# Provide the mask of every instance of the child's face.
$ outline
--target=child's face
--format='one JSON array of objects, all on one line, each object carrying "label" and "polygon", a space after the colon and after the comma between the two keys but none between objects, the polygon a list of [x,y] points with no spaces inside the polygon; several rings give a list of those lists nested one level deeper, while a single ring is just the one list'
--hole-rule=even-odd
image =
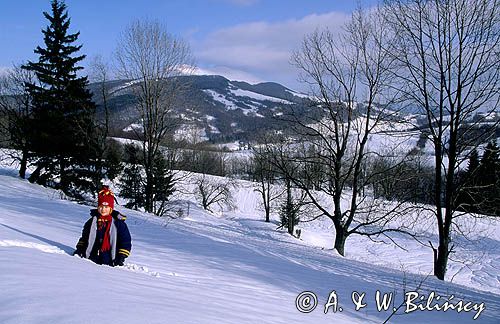
[{"label": "child's face", "polygon": [[110,214],[112,210],[111,207],[107,206],[106,206],[100,205],[102,206],[98,206],[98,211],[102,216],[106,216]]}]

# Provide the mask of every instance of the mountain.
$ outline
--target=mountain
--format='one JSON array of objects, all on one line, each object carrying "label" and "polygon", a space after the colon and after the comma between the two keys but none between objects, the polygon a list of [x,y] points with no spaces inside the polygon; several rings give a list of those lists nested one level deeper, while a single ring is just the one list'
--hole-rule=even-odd
[{"label": "mountain", "polygon": [[[176,135],[179,139],[195,132],[200,139],[215,142],[225,142],[237,140],[249,141],[256,136],[259,131],[284,128],[283,123],[275,118],[292,110],[300,115],[306,115],[312,111],[312,101],[305,95],[294,91],[278,83],[268,82],[255,84],[239,81],[231,81],[222,76],[213,75],[177,76],[175,81],[183,84],[185,89],[174,105],[175,115],[180,116],[183,121],[176,131]],[[108,101],[112,120],[116,128],[131,133],[135,124],[140,120],[134,106],[135,99],[134,90],[138,83],[130,80],[114,80],[106,83],[106,88],[110,94]],[[95,83],[90,85],[90,89],[94,94],[94,100],[102,107],[102,96],[100,96],[100,84]]]},{"label": "mountain", "polygon": [[[193,75],[176,77],[176,82],[182,83],[184,90],[174,105],[174,114],[182,120],[175,130],[174,137],[194,142],[207,141],[214,143],[225,143],[237,141],[249,142],[255,139],[261,133],[271,130],[286,131],[290,127],[279,116],[293,112],[294,116],[304,121],[312,116],[318,117],[317,104],[308,96],[292,90],[278,83],[268,82],[253,84],[242,81],[232,81],[220,75]],[[135,98],[134,89],[139,83],[129,80],[116,80],[105,83],[110,95],[108,103],[115,132],[118,137],[133,137],[135,128],[140,127],[139,117],[134,107]],[[404,108],[399,113],[389,110],[381,116],[390,125],[399,124],[400,131],[417,131],[422,133],[423,139],[428,132],[426,116],[415,114],[415,108]],[[500,138],[500,112],[482,116],[481,112],[464,121],[463,125],[476,130],[479,135],[486,128],[496,123],[496,131],[492,138]],[[90,84],[91,91],[95,94],[94,100],[102,107],[99,84]],[[487,142],[491,137],[477,135],[475,141],[479,144]],[[358,102],[356,111],[361,117],[365,112],[365,105]],[[375,111],[384,107],[380,105],[374,107]],[[392,131],[393,125],[387,130]]]}]

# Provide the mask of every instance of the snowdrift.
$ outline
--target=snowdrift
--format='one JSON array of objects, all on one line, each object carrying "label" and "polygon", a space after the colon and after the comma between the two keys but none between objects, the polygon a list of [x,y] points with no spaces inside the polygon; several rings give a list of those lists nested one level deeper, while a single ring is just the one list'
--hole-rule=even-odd
[{"label": "snowdrift", "polygon": [[[327,221],[303,225],[303,241],[276,230],[276,224],[263,222],[261,212],[257,210],[257,199],[251,188],[241,189],[235,194],[237,210],[218,215],[206,213],[191,202],[189,215],[171,221],[120,208],[128,216],[127,222],[133,237],[132,255],[123,267],[98,266],[87,260],[71,256],[91,207],[64,200],[57,191],[37,186],[16,178],[4,171],[0,180],[0,323],[288,323],[381,323],[392,315],[390,323],[497,323],[500,316],[500,275],[499,240],[497,236],[485,238],[485,256],[464,276],[457,275],[456,283],[444,282],[422,274],[431,269],[428,251],[417,247],[416,243],[405,242],[408,252],[381,243],[377,244],[357,238],[349,239],[348,257],[341,257],[327,247],[332,245],[332,232]],[[381,304],[386,296],[387,310],[377,310],[377,295]],[[450,307],[445,311],[442,307],[446,304]]]}]

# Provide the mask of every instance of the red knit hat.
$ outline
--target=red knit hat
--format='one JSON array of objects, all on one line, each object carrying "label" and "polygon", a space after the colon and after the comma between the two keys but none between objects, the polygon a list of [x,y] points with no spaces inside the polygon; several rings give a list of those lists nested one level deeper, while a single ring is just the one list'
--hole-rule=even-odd
[{"label": "red knit hat", "polygon": [[108,206],[112,208],[113,210],[114,206],[114,195],[112,191],[110,190],[108,186],[103,186],[101,190],[98,194],[98,206]]}]

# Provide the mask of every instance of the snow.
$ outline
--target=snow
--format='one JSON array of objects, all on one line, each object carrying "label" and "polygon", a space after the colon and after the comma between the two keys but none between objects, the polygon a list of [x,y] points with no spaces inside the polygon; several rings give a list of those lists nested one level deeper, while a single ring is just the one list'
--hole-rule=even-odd
[{"label": "snow", "polygon": [[[246,105],[252,107],[250,108],[245,108],[237,106],[231,99],[236,99],[219,93],[213,90],[209,90],[205,89],[204,92],[212,96],[214,100],[215,100],[223,104],[226,108],[226,109],[233,110],[241,109],[244,114],[247,115],[251,114],[260,115],[256,113],[261,105],[259,102],[255,102],[253,101],[251,102],[255,105],[248,104],[250,103],[245,103]],[[263,117],[262,115],[258,116],[258,117],[262,116]]]},{"label": "snow", "polygon": [[122,130],[125,132],[132,132],[134,131],[143,132],[143,130],[144,128],[142,123],[133,123],[131,124]]},{"label": "snow", "polygon": [[[174,139],[179,141],[181,140],[185,140],[190,143],[197,143],[208,140],[207,134],[205,129],[198,127],[194,125],[185,124],[175,130]],[[211,129],[214,130],[216,129]]]},{"label": "snow", "polygon": [[21,241],[13,240],[0,240],[0,247],[21,247],[35,249],[39,250],[46,253],[51,253],[62,254],[66,253],[64,251],[54,246],[49,246],[47,245],[30,242]]},{"label": "snow", "polygon": [[239,141],[235,141],[233,142],[218,144],[216,146],[218,149],[223,150],[225,149],[229,151],[237,151],[239,150],[241,146]]},{"label": "snow", "polygon": [[[285,100],[269,96],[264,95],[250,91],[240,89],[235,87],[230,87],[228,95],[222,94],[218,92],[213,90],[205,89],[203,91],[211,96],[214,100],[219,102],[223,104],[227,109],[232,110],[241,109],[245,115],[253,114],[254,116],[264,118],[262,114],[257,113],[260,107],[263,107],[263,105],[260,101],[269,101],[278,103],[283,104],[293,104],[292,102]],[[238,97],[243,97],[248,99],[243,103],[250,108],[245,108],[236,104],[234,100],[238,100]]]},{"label": "snow", "polygon": [[118,95],[123,90],[134,85],[135,84],[142,82],[141,78],[136,80],[133,80],[126,82],[122,85],[112,88],[109,92],[114,95]]},{"label": "snow", "polygon": [[142,147],[143,143],[141,141],[137,140],[123,138],[117,137],[109,137],[112,139],[123,145],[134,145],[138,147]]},{"label": "snow", "polygon": [[498,120],[500,117],[500,113],[498,112],[494,111],[492,112],[480,114],[485,120]]},{"label": "snow", "polygon": [[284,90],[287,92],[293,95],[294,96],[300,97],[301,98],[312,99],[312,97],[306,94],[301,93],[289,90]]},{"label": "snow", "polygon": [[209,125],[210,131],[213,134],[219,134],[221,133],[219,129],[216,127],[212,125]]},{"label": "snow", "polygon": [[[375,243],[360,237],[348,238],[347,257],[340,257],[331,247],[333,243],[332,223],[327,219],[301,224],[302,237],[301,241],[276,229],[277,215],[273,215],[271,223],[264,223],[258,197],[251,182],[237,181],[233,192],[236,208],[219,210],[214,214],[203,211],[189,192],[194,187],[189,178],[180,184],[185,189],[176,198],[186,217],[170,221],[139,212],[116,207],[125,214],[133,239],[132,253],[124,267],[99,266],[85,259],[71,256],[91,207],[60,199],[59,192],[35,185],[15,177],[11,166],[4,162],[0,174],[0,323],[257,323],[382,323],[391,313],[387,311],[377,311],[375,304],[376,292],[396,293],[396,308],[404,293],[420,287],[418,292],[428,297],[433,290],[444,300],[453,295],[452,301],[470,301],[477,307],[473,311],[416,311],[404,315],[404,305],[390,323],[497,323],[500,316],[500,225],[498,221],[476,220],[477,232],[467,244],[460,242],[462,249],[472,254],[484,254],[448,283],[425,275],[431,270],[432,252],[409,238],[396,237],[407,252],[385,243]],[[310,313],[300,313],[296,308],[296,297],[307,290],[317,295],[318,307]],[[324,307],[333,290],[343,311],[324,313]],[[356,311],[351,298],[354,291],[365,294],[366,307]],[[462,264],[450,261],[450,275]],[[481,302],[485,306],[476,322],[472,318],[479,313]]]},{"label": "snow", "polygon": [[293,104],[292,102],[285,100],[269,96],[264,95],[250,91],[245,90],[241,89],[237,88],[239,89],[231,89],[230,92],[236,96],[247,97],[253,99],[264,101],[269,101],[276,102],[284,104]]},{"label": "snow", "polygon": [[214,99],[215,100],[223,104],[226,108],[230,110],[235,110],[240,108],[234,104],[235,103],[229,100],[225,98],[227,97],[213,90],[204,89],[203,91],[208,94],[212,96]]}]

